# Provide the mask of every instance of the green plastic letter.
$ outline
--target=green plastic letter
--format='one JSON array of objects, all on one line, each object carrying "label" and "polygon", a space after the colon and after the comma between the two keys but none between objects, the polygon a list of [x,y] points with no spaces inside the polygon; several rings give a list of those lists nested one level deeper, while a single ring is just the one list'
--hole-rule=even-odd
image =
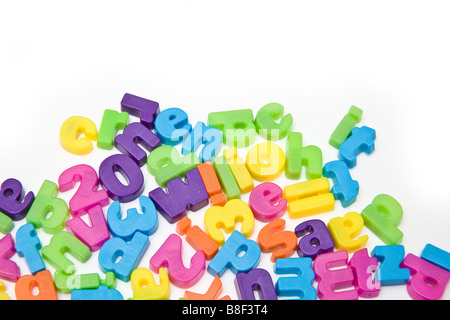
[{"label": "green plastic letter", "polygon": [[[292,128],[293,120],[291,113],[283,116],[284,112],[284,108],[281,104],[277,103],[269,103],[262,107],[258,112],[255,119],[255,123],[258,134],[267,140],[274,141],[282,139],[288,135]],[[279,123],[274,121],[281,119]]]}]

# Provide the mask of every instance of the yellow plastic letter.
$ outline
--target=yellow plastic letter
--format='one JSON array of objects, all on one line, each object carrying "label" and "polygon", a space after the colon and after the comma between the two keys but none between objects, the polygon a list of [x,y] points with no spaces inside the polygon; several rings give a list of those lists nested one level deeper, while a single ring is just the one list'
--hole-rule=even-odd
[{"label": "yellow plastic letter", "polygon": [[208,235],[221,247],[225,241],[224,233],[220,229],[222,228],[227,234],[232,233],[235,229],[235,222],[241,222],[241,233],[248,238],[252,233],[254,226],[254,218],[253,213],[248,205],[243,201],[239,199],[234,199],[227,202],[224,207],[216,206],[211,207],[207,210],[204,216],[204,222]]},{"label": "yellow plastic letter", "polygon": [[328,178],[323,177],[321,178],[309,180],[286,186],[284,189],[284,198],[288,200],[288,212],[291,219],[301,218],[308,216],[333,210],[334,209],[335,201],[333,194],[329,192],[330,188]]},{"label": "yellow plastic letter", "polygon": [[9,296],[5,293],[6,289],[6,287],[2,281],[0,281],[0,300],[10,300]]},{"label": "yellow plastic letter", "polygon": [[364,235],[354,239],[360,232],[364,225],[364,221],[360,214],[353,212],[349,212],[343,217],[337,217],[330,220],[327,226],[335,244],[336,250],[345,250],[349,252],[353,252],[358,250],[362,248],[368,240],[368,235]]},{"label": "yellow plastic letter", "polygon": [[277,145],[271,142],[265,142],[256,145],[247,153],[246,162],[247,168],[254,179],[261,182],[266,182],[271,181],[279,177],[283,173],[285,166],[285,155],[282,149]]},{"label": "yellow plastic letter", "polygon": [[[98,132],[95,123],[89,119],[84,117],[78,116],[73,116],[64,121],[61,127],[60,132],[60,138],[61,144],[65,150],[71,153],[78,155],[83,155],[87,154],[93,150],[93,146],[92,141],[96,141],[98,136]],[[79,138],[82,133],[86,137]]]},{"label": "yellow plastic letter", "polygon": [[164,267],[159,269],[160,284],[156,286],[152,272],[146,268],[136,268],[131,274],[130,280],[133,292],[133,300],[164,300],[168,298],[169,294],[169,277]]}]

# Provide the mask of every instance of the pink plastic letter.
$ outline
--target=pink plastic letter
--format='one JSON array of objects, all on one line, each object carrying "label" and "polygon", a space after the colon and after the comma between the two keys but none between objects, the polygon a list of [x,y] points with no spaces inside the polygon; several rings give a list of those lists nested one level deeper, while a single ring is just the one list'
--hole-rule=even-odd
[{"label": "pink plastic letter", "polygon": [[179,288],[187,288],[192,286],[200,280],[205,270],[206,259],[204,253],[200,250],[196,251],[196,252],[191,259],[191,265],[188,269],[183,265],[181,252],[182,248],[182,240],[177,234],[171,234],[150,260],[150,267],[153,272],[158,272],[159,268],[163,267],[167,267],[170,281]]},{"label": "pink plastic letter", "polygon": [[107,192],[104,190],[98,190],[98,177],[96,171],[90,165],[80,164],[72,167],[66,170],[59,176],[58,183],[60,192],[64,192],[73,189],[75,186],[76,182],[80,182],[79,188],[69,202],[69,207],[73,215],[75,216],[82,210],[86,210],[98,204],[105,206],[109,204],[109,198]]},{"label": "pink plastic letter", "polygon": [[[352,270],[347,265],[348,255],[348,251],[338,251],[334,252],[325,253],[316,257],[314,261],[313,267],[318,285],[317,289],[318,297],[323,300],[358,300],[358,293],[354,288],[344,291],[335,292],[334,290],[348,287],[352,285],[354,278]],[[329,268],[337,267],[341,267],[344,266],[344,268],[333,270],[329,270]]]},{"label": "pink plastic letter", "polygon": [[20,278],[20,269],[14,261],[9,260],[14,254],[16,252],[13,239],[10,233],[6,234],[0,241],[0,278],[8,281],[15,282]]},{"label": "pink plastic letter", "polygon": [[249,202],[250,207],[256,219],[263,222],[271,221],[279,218],[285,213],[287,206],[287,200],[283,198],[283,190],[279,186],[274,183],[267,182],[259,185],[255,187],[252,191],[250,195]]},{"label": "pink plastic letter", "polygon": [[407,268],[410,270],[411,276],[407,284],[407,290],[409,295],[415,300],[437,300],[441,298],[444,292],[446,285],[450,278],[450,272],[447,271],[431,263],[412,254],[408,254],[401,264],[401,268]]},{"label": "pink plastic letter", "polygon": [[379,292],[381,288],[381,283],[372,279],[373,272],[375,272],[378,266],[378,262],[377,258],[373,257],[369,257],[367,247],[355,252],[354,253],[349,263],[352,269],[355,278],[354,283],[355,288],[360,296],[366,298],[370,298],[378,296]]},{"label": "pink plastic letter", "polygon": [[72,233],[85,244],[89,247],[90,251],[93,252],[99,250],[102,246],[110,237],[109,231],[102,208],[99,204],[97,206],[90,208],[87,213],[91,222],[92,227],[84,222],[80,215],[73,218],[66,222],[66,226],[68,230]]}]

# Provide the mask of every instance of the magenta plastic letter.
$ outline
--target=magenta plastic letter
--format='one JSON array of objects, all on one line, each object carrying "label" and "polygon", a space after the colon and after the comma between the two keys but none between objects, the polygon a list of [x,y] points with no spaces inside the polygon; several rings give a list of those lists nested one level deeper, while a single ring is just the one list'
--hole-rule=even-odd
[{"label": "magenta plastic letter", "polygon": [[[338,251],[321,254],[314,259],[313,269],[316,276],[316,280],[318,283],[317,291],[319,299],[328,300],[358,300],[358,292],[353,288],[348,290],[336,292],[335,289],[341,289],[351,287],[354,279],[353,273],[350,267],[347,266],[348,255],[348,251]],[[333,270],[329,270],[330,267],[344,266],[344,268]]]},{"label": "magenta plastic letter", "polygon": [[85,223],[81,217],[82,214],[67,221],[66,224],[67,229],[72,233],[85,244],[89,247],[90,251],[93,252],[99,250],[102,246],[110,237],[109,231],[103,212],[102,208],[99,204],[97,206],[90,208],[87,213],[91,222],[91,227]]},{"label": "magenta plastic letter", "polygon": [[92,207],[97,205],[106,206],[109,204],[109,198],[107,192],[104,190],[98,190],[99,183],[97,174],[94,168],[88,165],[83,164],[77,165],[65,170],[59,177],[58,182],[58,187],[60,192],[65,192],[74,188],[76,183],[81,182],[78,189],[69,202],[69,207],[71,211],[72,215],[76,216],[82,210],[87,210]]},{"label": "magenta plastic letter", "polygon": [[445,290],[445,288],[450,278],[450,272],[447,271],[431,263],[412,254],[408,254],[401,264],[401,268],[409,268],[411,276],[407,284],[407,290],[409,295],[415,300],[437,300],[441,298]]},{"label": "magenta plastic letter", "polygon": [[250,207],[256,219],[263,222],[271,221],[279,218],[285,213],[287,206],[287,200],[283,198],[283,190],[279,186],[274,183],[267,182],[259,185],[255,187],[252,191],[250,195],[249,202]]},{"label": "magenta plastic letter", "polygon": [[150,267],[154,272],[158,273],[160,267],[167,267],[170,281],[179,288],[187,288],[192,286],[200,280],[205,270],[206,259],[204,253],[200,250],[196,251],[196,252],[191,259],[191,265],[188,269],[183,265],[181,252],[182,248],[182,240],[177,234],[171,234],[150,260]]},{"label": "magenta plastic letter", "polygon": [[13,238],[10,233],[3,237],[0,241],[0,278],[8,281],[15,282],[20,278],[20,269],[14,261],[8,260],[13,256],[16,251]]},{"label": "magenta plastic letter", "polygon": [[355,288],[360,296],[366,298],[370,298],[378,296],[379,292],[381,288],[381,283],[372,279],[373,274],[376,270],[378,266],[377,258],[373,257],[369,257],[367,247],[355,252],[354,253],[349,263],[352,269],[355,278],[354,283]]}]

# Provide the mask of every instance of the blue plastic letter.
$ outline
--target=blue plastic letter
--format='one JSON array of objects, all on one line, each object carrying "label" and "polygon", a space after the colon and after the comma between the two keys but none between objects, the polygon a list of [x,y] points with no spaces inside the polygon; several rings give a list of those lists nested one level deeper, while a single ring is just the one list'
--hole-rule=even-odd
[{"label": "blue plastic letter", "polygon": [[[243,234],[236,230],[232,233],[223,246],[209,263],[208,268],[208,272],[214,276],[219,275],[219,277],[223,275],[227,269],[230,269],[233,273],[246,272],[257,266],[259,262],[261,251],[260,246],[254,241],[246,238]],[[240,256],[240,252],[244,252],[244,254]]]},{"label": "blue plastic letter", "polygon": [[278,296],[287,296],[289,297],[298,296],[300,300],[317,300],[317,294],[316,290],[312,285],[315,275],[315,274],[312,268],[312,259],[308,257],[301,258],[280,258],[275,261],[274,272],[277,274],[295,274],[297,277],[280,277],[276,283],[275,288]]},{"label": "blue plastic letter", "polygon": [[42,246],[38,237],[35,229],[32,223],[28,223],[18,228],[16,235],[16,243],[15,247],[17,252],[20,256],[25,258],[30,270],[33,275],[38,272],[46,269],[45,265],[39,251],[42,247]]},{"label": "blue plastic letter", "polygon": [[139,263],[149,245],[148,237],[140,232],[136,232],[130,242],[128,243],[121,238],[116,237],[112,238],[105,242],[99,252],[98,260],[99,260],[100,269],[105,273],[109,271],[114,272],[116,278],[125,282],[129,281],[132,272]]},{"label": "blue plastic letter", "polygon": [[409,269],[405,268],[399,268],[405,254],[404,245],[386,245],[384,246],[376,246],[373,250],[371,254],[372,256],[377,258],[379,264],[381,263],[375,275],[376,280],[380,282],[382,286],[401,285],[407,283],[410,277],[410,273]]},{"label": "blue plastic letter", "polygon": [[120,202],[118,201],[113,202],[108,209],[107,216],[107,221],[109,229],[113,236],[122,238],[126,241],[130,241],[135,232],[140,232],[148,236],[154,233],[158,227],[158,217],[155,205],[153,203],[147,196],[139,196],[139,200],[143,214],[139,214],[136,208],[127,209],[127,215],[125,219],[122,219],[122,215],[121,211]]},{"label": "blue plastic letter", "polygon": [[350,174],[349,169],[345,162],[340,160],[337,160],[326,163],[323,168],[323,176],[329,178],[333,180],[334,185],[331,189],[331,192],[334,196],[336,200],[340,200],[343,207],[345,208],[349,206],[355,202],[359,189],[359,184],[357,181],[353,180]]},{"label": "blue plastic letter", "polygon": [[373,152],[375,147],[374,142],[376,134],[375,130],[368,127],[364,126],[360,128],[356,127],[352,129],[350,137],[341,144],[339,148],[338,158],[343,161],[347,164],[350,169],[356,166],[356,157],[362,152],[369,154]]}]

